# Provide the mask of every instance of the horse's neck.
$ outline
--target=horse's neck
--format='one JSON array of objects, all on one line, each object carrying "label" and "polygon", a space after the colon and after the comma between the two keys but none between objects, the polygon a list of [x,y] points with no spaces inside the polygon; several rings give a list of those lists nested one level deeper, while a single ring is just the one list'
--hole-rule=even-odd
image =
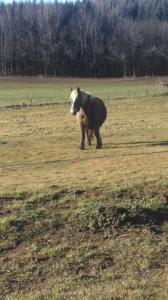
[{"label": "horse's neck", "polygon": [[85,107],[84,106],[89,97],[89,94],[84,92],[81,92],[81,107]]}]

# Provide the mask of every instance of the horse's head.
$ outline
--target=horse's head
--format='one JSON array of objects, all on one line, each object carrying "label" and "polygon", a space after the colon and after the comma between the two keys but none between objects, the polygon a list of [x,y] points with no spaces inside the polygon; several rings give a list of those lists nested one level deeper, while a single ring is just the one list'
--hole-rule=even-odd
[{"label": "horse's head", "polygon": [[75,89],[71,90],[70,99],[71,103],[71,107],[70,112],[71,114],[76,115],[78,111],[79,111],[81,106],[80,95],[81,92],[79,87],[76,88],[78,89]]}]

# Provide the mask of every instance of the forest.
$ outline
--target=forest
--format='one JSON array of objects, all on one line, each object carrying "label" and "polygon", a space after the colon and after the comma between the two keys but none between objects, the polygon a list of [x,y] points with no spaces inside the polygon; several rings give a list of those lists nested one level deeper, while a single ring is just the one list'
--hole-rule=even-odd
[{"label": "forest", "polygon": [[27,75],[62,76],[97,77],[115,77],[168,75],[168,0],[87,0],[72,2],[70,1],[63,3],[57,1],[53,2],[35,1],[14,1],[11,3],[0,2],[0,75]]}]

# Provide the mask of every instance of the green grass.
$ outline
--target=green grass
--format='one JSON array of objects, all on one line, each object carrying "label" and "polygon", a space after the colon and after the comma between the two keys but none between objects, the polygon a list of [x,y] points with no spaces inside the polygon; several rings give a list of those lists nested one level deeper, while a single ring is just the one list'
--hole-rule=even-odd
[{"label": "green grass", "polygon": [[[108,117],[101,130],[104,145],[102,150],[95,150],[95,142],[84,151],[79,150],[79,141],[80,129],[75,119],[69,113],[69,103],[38,107],[4,108],[0,109],[0,222],[0,284],[1,298],[10,300],[79,299],[91,300],[98,299],[168,299],[167,283],[168,277],[168,156],[167,121],[168,97],[161,94],[155,97],[149,95],[144,97],[132,97],[110,101],[106,101]],[[100,82],[110,89],[111,80],[92,81],[83,79],[81,87],[101,90]],[[139,94],[142,89],[142,82],[129,81],[133,92]],[[125,81],[112,80],[119,89],[124,92]],[[79,84],[73,79],[65,79],[65,88]],[[144,86],[149,85],[150,79],[142,79]],[[49,80],[40,78],[30,84],[36,84],[40,80]],[[19,81],[27,83],[27,79],[23,78]]]},{"label": "green grass", "polygon": [[70,87],[74,88],[79,85],[83,90],[89,91],[91,93],[104,99],[112,99],[116,97],[125,97],[142,96],[163,93],[163,89],[158,86],[157,82],[157,78],[139,79],[92,79],[54,78],[32,77],[0,77],[0,88],[1,92],[0,99],[0,106],[9,106],[13,105],[49,103],[61,102],[65,102],[69,100]]}]

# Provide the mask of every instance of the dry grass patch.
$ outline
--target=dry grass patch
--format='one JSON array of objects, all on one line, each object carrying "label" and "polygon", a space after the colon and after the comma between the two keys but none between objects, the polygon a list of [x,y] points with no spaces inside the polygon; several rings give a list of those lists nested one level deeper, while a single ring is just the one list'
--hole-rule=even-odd
[{"label": "dry grass patch", "polygon": [[104,142],[104,149],[96,151],[94,144],[83,152],[78,149],[80,131],[74,118],[69,115],[69,105],[61,104],[52,106],[16,109],[0,109],[0,126],[1,130],[0,145],[0,183],[1,187],[0,196],[0,286],[2,299],[87,299],[166,299],[168,295],[167,285],[168,242],[167,238],[168,228],[168,158],[167,115],[168,104],[166,95],[164,97],[128,99],[107,102],[108,118],[102,129],[102,135]]},{"label": "dry grass patch", "polygon": [[[1,162],[0,166],[1,178],[1,187],[5,190],[12,187],[13,188],[25,189],[27,187],[31,189],[45,187],[56,184],[64,186],[77,186],[98,185],[102,182],[117,185],[131,184],[134,182],[139,182],[142,178],[148,181],[155,181],[161,180],[167,177],[167,151],[168,147],[167,138],[167,97],[160,98],[148,98],[140,99],[118,100],[107,103],[108,111],[108,117],[107,121],[102,129],[102,134],[104,142],[104,148],[100,151],[95,151],[95,145],[82,152],[78,148],[80,131],[75,120],[69,113],[69,105],[58,105],[50,107],[32,108],[8,110],[5,109],[0,111],[2,126],[0,148]],[[23,124],[20,124],[20,120],[23,120]]]}]

